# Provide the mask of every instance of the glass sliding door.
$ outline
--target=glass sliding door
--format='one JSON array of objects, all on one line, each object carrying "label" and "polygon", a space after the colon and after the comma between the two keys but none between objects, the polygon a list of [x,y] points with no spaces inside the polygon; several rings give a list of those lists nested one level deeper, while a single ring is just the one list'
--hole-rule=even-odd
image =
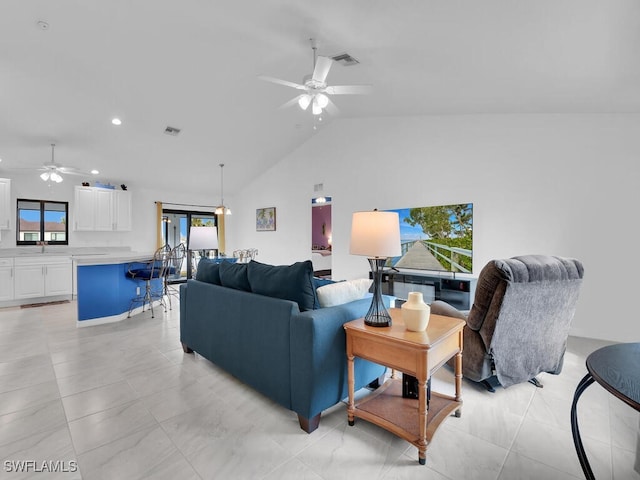
[{"label": "glass sliding door", "polygon": [[[163,209],[162,216],[163,225],[162,234],[163,244],[172,248],[181,243],[188,247],[189,243],[189,226],[209,226],[216,227],[216,216],[210,212],[199,212],[169,209]],[[184,281],[189,278],[193,278],[193,274],[196,266],[201,257],[201,252],[192,252],[188,250],[181,273],[181,279]],[[206,253],[206,256],[214,256],[218,252],[214,250]]]}]

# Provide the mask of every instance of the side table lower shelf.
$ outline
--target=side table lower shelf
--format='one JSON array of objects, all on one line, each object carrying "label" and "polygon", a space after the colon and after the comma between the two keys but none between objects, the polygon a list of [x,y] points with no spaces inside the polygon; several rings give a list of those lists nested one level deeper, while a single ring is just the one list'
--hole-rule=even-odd
[{"label": "side table lower shelf", "polygon": [[[420,447],[420,436],[419,407],[417,399],[402,398],[402,384],[400,379],[389,379],[373,393],[356,404],[352,413],[354,417],[361,418],[381,427],[411,443],[416,447]],[[454,397],[432,392],[428,410],[427,421],[426,441],[428,445],[440,424],[455,411],[458,417],[460,409],[462,401],[456,401]]]}]

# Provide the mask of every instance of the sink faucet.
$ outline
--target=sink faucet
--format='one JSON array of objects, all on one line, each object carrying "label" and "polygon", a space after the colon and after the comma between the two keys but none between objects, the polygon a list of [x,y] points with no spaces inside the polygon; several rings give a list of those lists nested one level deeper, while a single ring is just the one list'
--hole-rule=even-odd
[{"label": "sink faucet", "polygon": [[45,253],[45,246],[49,244],[48,243],[47,241],[39,241],[35,244],[41,246],[41,253]]}]

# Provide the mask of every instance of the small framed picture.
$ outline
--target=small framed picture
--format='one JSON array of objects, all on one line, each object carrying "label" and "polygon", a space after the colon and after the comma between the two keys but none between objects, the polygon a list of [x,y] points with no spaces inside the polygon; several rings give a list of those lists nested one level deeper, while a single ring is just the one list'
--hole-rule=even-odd
[{"label": "small framed picture", "polygon": [[276,231],[276,207],[270,207],[268,208],[261,208],[256,210],[256,231]]}]

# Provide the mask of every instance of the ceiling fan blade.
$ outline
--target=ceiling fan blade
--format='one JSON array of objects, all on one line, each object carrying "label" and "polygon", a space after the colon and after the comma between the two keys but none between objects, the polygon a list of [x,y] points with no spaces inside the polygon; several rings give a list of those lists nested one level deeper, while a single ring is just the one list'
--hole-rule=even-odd
[{"label": "ceiling fan blade", "polygon": [[295,97],[278,107],[278,109],[285,109],[292,106],[296,105],[301,97],[302,97],[307,94],[302,94]]},{"label": "ceiling fan blade", "polygon": [[317,58],[312,77],[312,81],[313,80],[319,83],[324,84],[329,71],[331,67],[333,61],[330,57],[318,56]]},{"label": "ceiling fan blade", "polygon": [[373,90],[373,85],[337,85],[335,86],[330,86],[326,87],[325,92],[332,95],[353,94],[370,94]]},{"label": "ceiling fan blade", "polygon": [[285,80],[263,75],[258,76],[259,79],[282,85],[292,87],[298,89],[304,90],[307,88],[303,85],[299,84]]},{"label": "ceiling fan blade", "polygon": [[57,172],[64,175],[71,175],[86,176],[90,176],[90,174],[79,170],[77,168],[71,167],[66,167],[58,166],[56,169]]},{"label": "ceiling fan blade", "polygon": [[326,107],[325,108],[329,114],[336,116],[340,114],[340,110],[337,107],[334,102],[331,101],[331,99],[328,99],[328,102]]}]

